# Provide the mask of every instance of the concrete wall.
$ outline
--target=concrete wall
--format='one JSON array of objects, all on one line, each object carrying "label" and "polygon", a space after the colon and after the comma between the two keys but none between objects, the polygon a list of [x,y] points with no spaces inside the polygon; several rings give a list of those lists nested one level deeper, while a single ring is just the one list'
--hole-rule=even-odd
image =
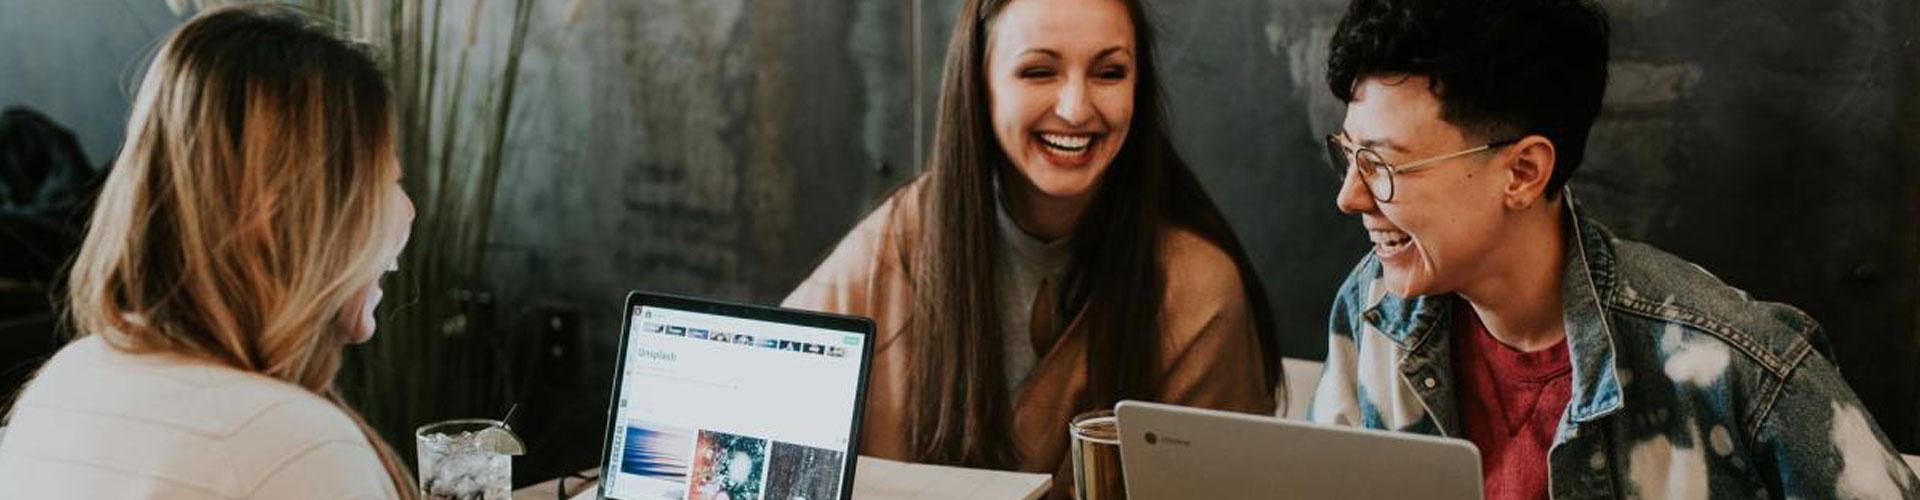
[{"label": "concrete wall", "polygon": [[[504,322],[541,324],[544,316],[577,314],[581,341],[561,340],[552,344],[586,350],[580,366],[547,366],[542,387],[529,395],[545,413],[528,417],[551,433],[542,440],[547,452],[528,461],[552,461],[555,471],[594,464],[624,293],[633,288],[775,304],[806,275],[860,215],[914,171],[909,74],[909,5],[893,0],[826,2],[803,0],[625,0],[584,3],[572,26],[533,30],[525,68],[527,104],[516,109],[491,258]],[[565,15],[555,1],[534,17],[552,20]]]},{"label": "concrete wall", "polygon": [[[575,365],[547,369],[528,417],[536,454],[520,462],[525,473],[593,464],[622,292],[647,289],[767,303],[777,302],[878,198],[914,173],[957,0],[590,0],[539,4],[510,142],[491,259],[504,323],[537,324],[551,314],[580,318],[561,347],[585,349]],[[1738,3],[1613,0],[1616,60],[1606,109],[1575,187],[1594,214],[1624,236],[1647,241],[1694,261],[1760,298],[1797,304],[1825,324],[1850,382],[1905,451],[1920,451],[1920,240],[1920,62],[1920,8],[1898,0]],[[1218,0],[1157,3],[1161,50],[1179,145],[1245,239],[1275,306],[1288,356],[1323,357],[1323,326],[1331,291],[1367,246],[1358,226],[1331,206],[1336,183],[1323,168],[1318,138],[1337,123],[1342,109],[1321,83],[1327,38],[1345,3],[1339,0]],[[27,0],[0,3],[0,104],[30,103],[75,128],[97,162],[116,146],[125,112],[127,69],[174,19],[157,1]]]},{"label": "concrete wall", "polygon": [[30,105],[71,129],[92,162],[101,166],[114,155],[124,132],[127,108],[139,77],[144,73],[145,56],[178,20],[160,0],[12,0],[0,3],[0,106]]}]

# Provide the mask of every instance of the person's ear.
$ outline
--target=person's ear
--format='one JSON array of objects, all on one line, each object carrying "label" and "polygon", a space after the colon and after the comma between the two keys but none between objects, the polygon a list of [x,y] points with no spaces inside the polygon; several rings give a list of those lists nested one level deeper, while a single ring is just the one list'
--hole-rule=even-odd
[{"label": "person's ear", "polygon": [[1555,148],[1551,141],[1540,135],[1528,135],[1514,144],[1507,146],[1505,152],[1499,156],[1505,158],[1510,181],[1503,187],[1502,196],[1504,205],[1511,210],[1523,210],[1542,200],[1544,192],[1555,170]]}]

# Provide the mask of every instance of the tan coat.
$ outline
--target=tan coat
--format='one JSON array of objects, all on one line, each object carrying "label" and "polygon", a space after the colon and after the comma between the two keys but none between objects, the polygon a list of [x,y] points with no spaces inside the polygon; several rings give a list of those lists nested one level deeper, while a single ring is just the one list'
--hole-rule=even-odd
[{"label": "tan coat", "polygon": [[[861,454],[896,460],[909,460],[907,391],[912,337],[902,334],[913,295],[902,263],[911,254],[920,225],[917,203],[923,180],[898,191],[851,231],[819,267],[782,304],[787,307],[861,316],[874,320],[877,332],[861,437]],[[1224,251],[1187,230],[1174,229],[1164,232],[1159,254],[1165,269],[1166,290],[1161,305],[1161,373],[1166,374],[1159,397],[1162,402],[1270,415],[1275,403],[1263,383],[1263,362],[1236,266]],[[1074,321],[1060,334],[1049,351],[1040,353],[1030,375],[1014,396],[1012,429],[1022,471],[1055,473],[1055,496],[1068,492],[1070,484],[1067,425],[1086,386],[1085,352],[1088,335]]]}]

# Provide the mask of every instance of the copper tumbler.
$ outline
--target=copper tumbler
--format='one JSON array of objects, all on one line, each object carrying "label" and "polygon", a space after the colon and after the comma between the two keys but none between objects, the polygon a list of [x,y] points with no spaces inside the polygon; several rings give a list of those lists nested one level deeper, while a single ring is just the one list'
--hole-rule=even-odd
[{"label": "copper tumbler", "polygon": [[1072,419],[1069,425],[1074,482],[1074,498],[1078,500],[1124,500],[1126,496],[1120,450],[1120,436],[1118,431],[1117,418],[1112,410],[1095,410],[1080,414]]}]

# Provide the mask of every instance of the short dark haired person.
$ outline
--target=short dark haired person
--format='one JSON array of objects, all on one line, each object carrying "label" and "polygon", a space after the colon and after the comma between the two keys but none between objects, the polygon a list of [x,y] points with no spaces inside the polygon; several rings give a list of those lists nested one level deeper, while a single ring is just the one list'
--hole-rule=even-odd
[{"label": "short dark haired person", "polygon": [[1815,321],[1789,305],[1756,301],[1693,264],[1646,245],[1619,239],[1582,213],[1565,185],[1581,163],[1590,126],[1600,110],[1608,63],[1608,20],[1599,6],[1584,0],[1354,0],[1333,37],[1328,68],[1329,88],[1348,105],[1342,129],[1328,138],[1329,153],[1343,179],[1336,205],[1360,218],[1375,245],[1342,285],[1330,315],[1328,362],[1309,415],[1314,421],[1467,438],[1480,448],[1488,498],[1680,497],[1685,498],[1915,498],[1916,481],[1820,347],[1822,333]]}]

